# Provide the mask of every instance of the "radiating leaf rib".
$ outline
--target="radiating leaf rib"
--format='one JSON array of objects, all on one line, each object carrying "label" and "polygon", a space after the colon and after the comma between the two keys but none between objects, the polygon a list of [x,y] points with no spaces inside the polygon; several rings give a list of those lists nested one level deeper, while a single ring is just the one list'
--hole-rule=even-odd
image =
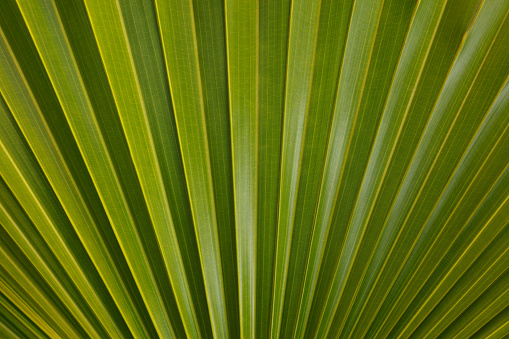
[{"label": "radiating leaf rib", "polygon": [[201,75],[197,45],[196,29],[192,2],[183,0],[168,3],[156,0],[156,5],[161,36],[176,119],[177,127],[191,205],[198,244],[213,335],[217,337],[228,337],[228,319],[226,310],[219,239],[219,230],[211,169],[210,149],[207,131]]},{"label": "radiating leaf rib", "polygon": [[[118,300],[126,305],[123,309],[123,311],[127,311],[132,308],[132,306],[128,306],[129,300],[122,300],[124,299],[128,299],[128,296],[125,295],[125,286],[122,286],[122,282],[121,281],[119,282],[118,279],[113,276],[109,276],[115,273],[116,268],[111,264],[111,258],[108,259],[108,254],[104,252],[103,251],[103,255],[106,255],[106,260],[110,260],[110,264],[105,264],[105,268],[102,272],[102,274],[104,274],[108,277],[106,281],[114,285],[110,285],[117,289],[114,293],[117,297],[117,301]],[[81,196],[79,192],[77,193],[76,191],[77,189],[73,180],[69,178],[71,176],[70,175],[62,158],[57,156],[55,160],[57,163],[56,167],[57,166],[61,166],[60,167],[63,171],[59,173],[60,172],[50,172],[53,176],[53,180],[62,180],[60,181],[58,182],[67,182],[75,185],[70,187],[69,188],[70,190],[74,189],[74,194],[65,192],[66,191],[60,192],[65,196],[72,196],[80,198]],[[90,219],[90,214],[85,214],[85,217],[89,217],[88,221],[83,221],[83,215],[74,215],[77,219],[73,219],[78,226],[81,222],[81,225],[89,225],[86,227],[93,226],[95,222]],[[33,143],[37,144],[36,147],[38,147],[39,152],[38,154],[46,159],[51,159],[55,157],[53,156],[44,155],[44,154],[48,154],[48,149],[44,150],[44,148],[43,147],[41,152],[41,148],[45,144],[40,142],[38,143],[32,140]],[[133,324],[134,322],[134,328],[136,328],[136,326],[140,326],[139,322],[138,315],[131,315],[130,319]],[[89,240],[89,246],[95,246],[95,242],[99,242],[99,243],[103,242],[101,241],[96,232],[95,236],[95,240]],[[70,209],[71,208],[76,208],[79,210],[79,207],[83,209],[86,205],[84,204],[80,204],[82,205],[71,205]],[[51,151],[51,147],[49,151],[55,153],[53,154],[59,155],[59,153],[58,146]],[[138,331],[138,335],[143,336],[143,333],[146,331],[142,328],[141,330],[136,330]],[[63,199],[68,205],[72,203],[74,202],[71,200],[67,200]],[[36,110],[38,110],[38,106],[36,106],[29,109]],[[45,138],[48,140],[54,140],[51,136]],[[67,212],[72,214],[71,215],[71,219],[73,217],[73,210]],[[114,283],[115,284],[117,284],[120,283],[121,287],[115,287]],[[44,121],[42,117],[41,116],[38,120],[43,121],[42,124],[44,124]],[[61,179],[63,174],[65,178],[65,175],[67,175],[67,179],[65,179]],[[88,235],[86,229],[83,234],[86,236]],[[62,185],[62,188],[66,188],[66,186]],[[99,257],[98,261],[99,260],[104,260]],[[13,94],[12,98],[16,97]],[[60,164],[57,162],[61,160]],[[47,172],[48,171],[48,167],[46,167]],[[38,114],[42,114],[40,112],[40,110]],[[35,120],[33,123],[37,123]],[[98,250],[101,250],[100,246]],[[46,152],[47,153],[42,153],[42,152]],[[92,231],[94,231],[93,228]],[[110,266],[110,268],[107,267]]]},{"label": "radiating leaf rib", "polygon": [[[489,244],[495,239],[500,239],[504,229],[500,227],[507,220],[508,216],[509,196],[509,171],[506,167],[506,169],[481,205],[470,218],[465,228],[442,261],[440,266],[436,269],[435,274],[430,277],[427,281],[433,286],[434,281],[440,282],[438,291],[434,290],[430,297],[436,297],[438,294],[438,300],[462,277],[470,277],[475,278],[476,274],[482,274],[486,268],[484,265],[490,265],[490,260],[485,260],[486,256],[483,251],[490,245],[489,249],[495,246]],[[417,307],[422,306],[423,301],[419,292],[415,300]],[[444,280],[439,280],[440,274],[447,274],[444,278],[448,282],[443,284]],[[416,312],[409,309],[409,315],[413,316]],[[475,262],[479,263],[477,268],[471,264]],[[426,292],[427,283],[421,292]],[[435,326],[435,322],[431,321],[430,324]],[[470,281],[467,286],[472,286]],[[460,259],[454,260],[455,257]],[[425,298],[428,294],[423,295]],[[463,252],[461,248],[465,249]],[[478,257],[482,254],[481,258]]]},{"label": "radiating leaf rib", "polygon": [[[182,320],[188,336],[199,336],[199,330],[181,255],[160,167],[149,121],[149,114],[153,113],[147,103],[150,98],[143,97],[146,93],[140,87],[141,83],[137,73],[135,61],[133,54],[143,52],[142,48],[136,50],[131,46],[119,2],[111,1],[106,3],[97,1],[85,1],[87,9],[96,38],[124,130],[131,152],[131,156],[135,165],[148,208],[172,285]],[[112,41],[117,48],[110,48]],[[152,37],[155,41],[155,31]]]},{"label": "radiating leaf rib", "polygon": [[228,58],[229,98],[234,188],[236,236],[239,288],[239,309],[241,329],[241,338],[255,338],[256,263],[257,231],[258,167],[258,152],[259,104],[258,100],[259,82],[259,1],[245,1],[226,1],[225,9]]},{"label": "radiating leaf rib", "polygon": [[[384,100],[383,89],[388,90],[394,68],[404,40],[405,34],[415,3],[407,2],[404,7],[396,6],[390,1],[383,5],[379,27],[373,49],[373,60],[367,71],[366,87],[359,99],[357,123],[352,127],[350,147],[344,158],[338,157],[333,144],[329,144],[329,152],[325,164],[324,173],[330,176],[332,172],[340,176],[337,186],[330,185],[330,182],[322,182],[320,197],[317,207],[309,257],[307,265],[306,282],[303,288],[303,294],[299,312],[299,322],[297,326],[297,337],[308,336],[314,331],[316,324],[313,317],[309,318],[312,304],[319,298],[327,298],[318,282],[323,283],[328,279],[322,274],[319,281],[319,269],[327,267],[325,261],[327,257],[325,253],[330,227],[333,232],[344,227],[344,221],[332,223],[333,219],[348,217],[355,200],[369,152],[383,106]],[[335,245],[328,248],[339,253],[341,246]],[[330,168],[337,167],[340,162],[339,168],[343,167],[339,172],[330,171]],[[349,15],[348,10],[343,15]],[[327,274],[332,275],[329,269]]]},{"label": "radiating leaf rib", "polygon": [[20,249],[5,232],[4,230],[0,230],[2,248],[0,249],[1,265],[10,277],[16,281],[11,285],[8,278],[4,280],[12,287],[14,287],[13,291],[25,300],[31,301],[30,306],[31,308],[34,301],[37,305],[32,309],[43,317],[49,317],[45,320],[49,326],[60,332],[60,335],[65,337],[68,333],[69,336],[82,337],[87,335],[77,323],[64,304],[59,300],[57,295],[51,290],[42,277],[24,255],[17,253]]},{"label": "radiating leaf rib", "polygon": [[291,6],[289,31],[288,56],[286,67],[286,80],[284,108],[283,134],[282,138],[280,184],[274,270],[270,337],[274,338],[278,337],[281,325],[290,254],[293,232],[300,175],[300,170],[308,112],[309,108],[316,47],[316,36],[319,24],[321,1],[310,3],[303,1],[292,1]]},{"label": "radiating leaf rib", "polygon": [[[335,163],[333,169],[326,164],[330,159],[326,160],[322,183],[322,187],[337,187],[342,173],[343,164],[342,160],[347,156],[351,142],[352,130],[357,120],[360,101],[364,91],[368,72],[371,60],[375,39],[379,25],[384,1],[376,1],[371,3],[362,3],[354,2],[352,10],[351,18],[339,80],[336,102],[329,141],[328,152],[335,154],[335,160],[340,159],[339,163]],[[320,335],[324,336],[330,326],[333,313],[325,315],[328,319],[321,320],[325,331]],[[336,194],[335,190],[330,190],[324,199],[329,206],[333,205]],[[342,251],[349,251],[348,242]],[[341,273],[345,278],[347,270]],[[364,25],[358,25],[361,20]],[[344,265],[345,270],[349,265]]]},{"label": "radiating leaf rib", "polygon": [[[147,258],[140,245],[140,241],[135,231],[131,214],[126,205],[125,197],[119,187],[118,179],[112,167],[111,159],[104,145],[104,140],[99,129],[81,79],[74,60],[68,48],[68,44],[55,8],[53,3],[49,3],[50,6],[45,8],[49,11],[49,22],[33,20],[37,9],[36,4],[25,4],[22,10],[32,26],[36,44],[47,46],[53,44],[54,50],[43,49],[39,48],[42,57],[70,124],[89,167],[93,169],[91,173],[102,199],[106,201],[105,206],[122,246],[132,249],[127,255],[129,264],[136,267],[137,283],[142,284],[147,284],[151,287],[142,289],[145,298],[152,300],[147,302],[151,315],[156,318],[157,327],[161,333],[166,333],[169,337],[173,336],[170,323],[165,317],[164,306],[161,305],[160,296],[152,278],[140,278],[139,274],[147,276],[153,275],[147,263],[140,265],[136,261]],[[55,35],[44,35],[45,30],[39,27],[45,24],[56,24]],[[71,67],[69,77],[64,78],[60,77],[65,67]],[[121,232],[119,227],[125,227],[129,225],[133,232]],[[57,56],[49,54],[59,50]],[[89,164],[95,164],[92,168]],[[158,307],[158,311],[152,310]],[[106,180],[106,185],[102,185]]]},{"label": "radiating leaf rib", "polygon": [[1,334],[8,338],[12,335],[17,338],[49,338],[47,334],[33,322],[18,308],[1,293],[0,294],[0,321],[6,333]]},{"label": "radiating leaf rib", "polygon": [[228,332],[230,337],[235,338],[240,336],[238,276],[233,178],[233,172],[229,101],[228,73],[226,33],[225,1],[221,0],[207,1],[193,0],[194,25],[196,32],[196,45],[199,63],[202,92],[208,145],[215,205],[218,228],[219,245],[223,280],[228,287],[224,292],[228,322]]},{"label": "radiating leaf rib", "polygon": [[509,189],[509,6],[508,0],[281,0],[172,0],[2,0],[0,8],[0,260],[0,337],[183,338],[463,338],[503,338],[509,331],[507,316]]},{"label": "radiating leaf rib", "polygon": [[[57,7],[90,100],[94,110],[101,113],[95,116],[101,130],[120,184],[136,225],[155,279],[159,285],[161,294],[167,309],[174,310],[170,315],[175,326],[174,330],[180,334],[185,332],[180,320],[178,310],[159,247],[150,245],[158,242],[154,229],[142,225],[151,225],[151,220],[130,154],[108,79],[104,71],[102,61],[84,4],[57,0]],[[175,195],[186,197],[185,185],[175,185],[183,175],[178,154],[178,147],[175,130],[171,123],[172,115],[167,113],[169,99],[165,95],[150,101],[149,107],[157,107],[156,114],[149,114],[149,121],[157,132],[153,134],[157,152],[162,151],[159,159],[165,183],[168,183],[168,170],[172,173],[170,180],[172,184],[167,189],[168,196],[172,211],[176,211],[176,224],[182,232],[178,232],[180,247],[189,253],[197,253],[193,229],[182,227],[190,218],[187,205],[187,199],[175,199]],[[112,250],[116,257],[124,278],[129,286],[135,304],[148,330],[147,336],[152,337],[157,335],[154,327],[127,263],[124,258],[123,251],[116,242],[116,236],[109,226],[100,229],[109,233],[102,234],[105,240],[113,240],[115,246]],[[164,78],[164,73],[154,72],[163,68],[161,53],[156,51],[148,58],[141,58],[152,66],[143,68],[141,82],[143,91],[151,95],[168,93],[164,89],[164,80],[159,84],[146,86],[144,80],[148,78]],[[149,49],[155,46],[150,39],[144,39],[145,43],[140,45]],[[128,10],[125,16],[128,30],[133,19]],[[100,198],[96,195],[88,198],[88,202],[96,200],[101,204]],[[147,13],[138,5],[130,10]],[[94,185],[90,178],[89,183],[83,183],[81,189]],[[192,262],[193,254],[183,258],[186,263]],[[140,32],[152,32],[158,28],[155,24],[152,30],[143,28]],[[107,214],[103,212],[103,218],[109,224]],[[190,279],[196,283],[196,273]],[[133,60],[139,60],[136,52]],[[157,147],[162,143],[166,146],[161,148]],[[86,169],[85,163],[79,167]],[[143,20],[139,25],[143,26]]]},{"label": "radiating leaf rib", "polygon": [[0,309],[0,335],[7,339],[20,339],[24,337],[29,338],[41,338],[42,336],[37,337],[33,335],[29,335],[23,330],[23,326],[18,323],[14,318],[14,320],[10,320],[9,315],[4,315],[5,311]]},{"label": "radiating leaf rib", "polygon": [[[40,228],[44,230],[45,237],[48,239],[54,250],[62,261],[73,279],[84,293],[89,296],[89,300],[91,307],[97,310],[99,299],[78,262],[66,243],[64,241],[56,226],[47,214],[48,213],[54,217],[55,211],[42,209],[40,201],[32,189],[40,189],[34,180],[27,180],[22,176],[17,176],[11,172],[20,173],[17,167],[10,168],[3,163],[2,175],[4,175],[11,181],[20,181],[22,184],[15,187],[16,191],[24,197],[22,198],[25,210],[36,220]],[[85,319],[78,316],[89,333],[93,334],[97,334],[96,329]],[[2,151],[1,156],[10,159]],[[99,310],[106,311],[100,306]],[[31,184],[32,188],[25,186]],[[8,224],[3,220],[3,225]],[[44,196],[44,192],[38,192]],[[1,150],[6,150],[3,146]]]},{"label": "radiating leaf rib", "polygon": [[[23,144],[18,140],[12,125],[10,127],[5,104],[2,102],[1,112],[2,118],[5,122],[2,128],[2,137],[0,141],[2,156],[2,176],[13,185],[18,195],[22,196],[22,203],[27,211],[42,229],[46,230],[45,235],[49,241],[55,253],[60,253],[62,261],[68,263],[67,269],[85,294],[90,296],[89,300],[99,314],[104,313],[104,321],[111,321],[98,296],[93,290],[90,284],[86,279],[83,270],[79,265],[67,244],[63,241],[58,224],[63,216],[53,209],[45,210],[52,205],[43,207],[42,201],[54,201],[47,197],[52,195],[51,189],[40,181],[41,172],[31,173],[29,156]],[[20,93],[28,95],[17,98],[25,101],[14,101],[14,105],[26,105],[22,108],[26,113],[31,112],[37,114],[35,105],[27,92]],[[33,119],[23,119],[28,125],[33,124],[38,128],[43,125],[39,117],[33,115]],[[11,91],[17,87],[2,87],[2,92],[12,94],[8,97],[12,100],[17,97]],[[95,333],[92,327],[87,327],[88,332]],[[13,75],[10,80],[20,79]],[[19,153],[12,153],[12,150],[19,150]],[[38,145],[44,149],[45,143]],[[49,159],[53,159],[52,155],[46,155]],[[2,40],[2,47],[4,47],[5,40]],[[19,87],[23,91],[27,88]],[[1,65],[10,65],[5,62]],[[7,81],[2,84],[8,85]]]},{"label": "radiating leaf rib", "polygon": [[[23,327],[18,324],[15,319],[11,319],[9,314],[5,314],[7,313],[5,309],[0,309],[0,335],[5,338],[10,339],[21,339],[22,337],[26,337],[31,338],[23,331]],[[36,336],[31,336],[34,337]]]},{"label": "radiating leaf rib", "polygon": [[[489,245],[491,240],[505,233],[499,227],[500,223],[507,219],[507,215],[500,207],[507,208],[508,204],[507,198],[504,203],[498,208],[496,217],[490,217],[490,221],[481,226],[478,234],[474,233],[470,236],[472,243],[465,243],[466,250],[457,254],[453,252],[459,246],[453,246],[442,261],[441,264],[429,279],[427,283],[419,293],[398,323],[396,328],[400,330],[402,329],[409,333],[423,321],[423,316],[427,316],[444,296],[447,298],[447,294],[466,271],[474,273],[469,265],[476,260],[485,248]],[[474,231],[479,224],[471,222],[481,213],[476,213],[466,230]],[[460,257],[450,264],[445,260],[452,256]],[[469,236],[468,232],[462,232],[461,236]],[[494,194],[500,194],[500,189],[499,192],[494,192],[490,195],[492,199]],[[479,271],[481,275],[485,268],[483,266]],[[488,199],[482,205],[487,205],[490,199]],[[424,315],[420,314],[424,308],[426,312]],[[443,266],[451,270],[441,270]],[[508,192],[504,192],[506,197]],[[425,319],[424,322],[430,324]],[[457,245],[462,246],[461,242]],[[441,274],[444,278],[440,279]],[[420,327],[417,331],[421,331]]]},{"label": "radiating leaf rib", "polygon": [[294,208],[295,212],[292,227],[291,245],[289,255],[293,259],[289,261],[284,297],[284,311],[282,315],[281,326],[279,336],[284,337],[294,337],[298,315],[310,242],[314,230],[313,223],[315,215],[315,209],[318,199],[320,183],[322,179],[323,167],[330,130],[330,122],[336,96],[340,66],[344,51],[346,33],[348,28],[351,9],[351,2],[322,1],[316,34],[310,89],[303,135],[303,140],[296,197]]},{"label": "radiating leaf rib", "polygon": [[[63,202],[63,206],[89,251],[97,266],[106,268],[101,273],[120,303],[124,303],[128,311],[133,306],[128,306],[131,302],[125,291],[125,284],[119,279],[117,269],[111,256],[98,230],[94,220],[75,181],[72,176],[51,132],[47,131],[48,148],[44,148],[44,144],[40,143],[34,147],[39,157],[47,160],[43,163],[43,167],[49,175],[50,180],[56,188],[56,193]],[[44,119],[40,115],[39,119],[34,119],[32,127],[22,123],[25,132],[34,126],[39,129],[41,124],[49,129]],[[12,126],[5,126],[2,137],[8,138],[9,142],[14,142],[11,138],[15,138],[16,133]],[[12,154],[8,157],[15,157],[17,163],[30,162],[23,159],[24,154]],[[30,90],[26,88],[22,93],[27,97],[23,99],[35,100]],[[20,74],[17,83],[10,86],[24,86],[24,76]],[[11,102],[18,112],[23,109],[20,102]],[[36,102],[27,110],[36,110],[38,114],[42,115]],[[3,91],[10,94],[9,98],[14,98],[13,88],[8,89],[4,87]],[[130,317],[134,324],[140,325],[138,321],[139,316],[135,314]],[[31,144],[38,143],[32,139]],[[25,147],[19,141],[20,147]],[[54,159],[53,163],[47,159]],[[144,332],[142,327],[140,335]],[[13,75],[12,80],[17,78]]]},{"label": "radiating leaf rib", "polygon": [[[88,173],[60,107],[58,100],[54,93],[44,68],[17,6],[14,1],[9,0],[1,3],[2,25],[7,38],[21,70],[27,87],[30,86],[31,98],[41,110],[43,124],[36,118],[28,119],[23,126],[29,122],[36,126],[37,124],[45,126],[48,137],[41,137],[44,143],[48,140],[58,145],[57,154],[48,156],[47,160],[64,161],[64,177],[69,174],[73,177],[68,184],[79,190],[78,201],[85,202],[84,210],[89,212],[93,218],[91,226],[96,227],[103,239],[98,242],[107,246],[111,256],[115,258],[115,267],[112,272],[106,271],[107,275],[111,273],[122,273],[120,278],[125,279],[121,284],[122,294],[127,287],[131,294],[134,283],[126,271],[127,265],[122,257],[120,248],[116,242],[114,234],[110,227],[109,222]],[[44,152],[41,152],[41,145],[34,138],[30,138],[31,142],[36,144],[35,149],[39,150],[39,155],[45,157]],[[30,167],[38,167],[35,157],[30,165],[30,161],[25,161]],[[18,138],[15,132],[14,136],[6,136],[12,142]],[[64,200],[71,207],[77,202]],[[138,295],[134,305],[139,309],[139,298]],[[88,47],[82,34],[81,39],[83,46]],[[63,227],[63,234],[68,233],[69,226]],[[147,318],[145,314],[137,313],[136,317]],[[22,143],[19,149],[28,148],[28,145]],[[55,180],[55,173],[49,176]],[[65,192],[65,185],[59,193]],[[75,20],[76,24],[80,24],[80,20]],[[48,162],[44,167],[48,170]],[[97,85],[97,75],[94,79]],[[92,249],[96,244],[92,242]],[[50,205],[55,203],[45,202]],[[85,228],[90,227],[85,224]]]},{"label": "radiating leaf rib", "polygon": [[[464,236],[456,225],[469,225],[471,219],[485,202],[485,197],[493,195],[492,189],[493,185],[500,186],[500,182],[506,174],[508,165],[505,161],[499,161],[505,157],[501,154],[507,153],[505,146],[509,141],[509,84],[507,81],[502,91],[498,96],[461,162],[455,172],[447,187],[426,223],[424,231],[415,249],[426,247],[425,256],[420,260],[436,264],[432,266],[427,265],[427,271],[432,273],[443,258],[443,254],[452,246],[457,237]],[[412,318],[405,318],[405,329],[402,334],[410,333],[427,314],[419,315],[425,305],[429,313],[436,304],[427,305],[428,299],[418,301],[418,309],[409,309],[406,313],[412,314]],[[486,230],[482,229],[477,230],[476,239]],[[441,287],[452,286],[453,281],[450,280]],[[442,225],[440,230],[433,230],[433,225]],[[434,290],[429,296],[438,301]],[[508,192],[497,192],[498,196],[504,197]],[[437,278],[432,279],[428,276],[428,280],[437,281]],[[450,276],[452,272],[448,271],[446,277]]]},{"label": "radiating leaf rib", "polygon": [[[493,261],[490,259],[490,251],[497,250],[504,250],[504,234],[507,233],[507,226],[499,227],[505,224],[509,217],[509,197],[508,193],[509,189],[509,169],[506,169],[497,183],[483,203],[471,218],[464,230],[448,253],[447,257],[442,260],[443,265],[438,267],[437,271],[444,265],[449,264],[446,260],[453,256],[461,254],[460,259],[465,259],[464,262],[457,262],[452,261],[455,270],[442,270],[450,275],[449,284],[443,284],[442,289],[446,289],[445,293],[454,286],[464,285],[467,289],[472,287],[472,279],[474,281],[484,274]],[[441,307],[441,304],[438,304],[442,311],[433,311],[424,321],[417,330],[418,333],[437,326],[436,317],[451,310],[450,306]],[[469,246],[466,249],[473,253],[457,251],[462,242]],[[456,300],[446,293],[445,299],[456,303]],[[500,266],[502,272],[506,267]],[[436,275],[430,277],[429,282],[432,283],[431,279]],[[441,295],[434,291],[433,296],[437,294]],[[473,256],[473,258],[468,258],[468,255]]]},{"label": "radiating leaf rib", "polygon": [[[471,313],[465,316],[465,324],[467,324],[480,313],[478,309],[472,312],[468,312],[468,308],[476,305],[475,300],[480,302],[476,304],[482,309],[485,301],[489,303],[497,298],[501,294],[500,290],[490,295],[490,288],[497,288],[497,281],[502,280],[505,285],[507,284],[507,267],[509,252],[507,245],[507,220],[509,220],[506,215],[506,223],[503,231],[500,235],[478,259],[474,263],[471,268],[467,271],[435,309],[414,333],[418,337],[436,337],[445,330],[455,321],[460,314]],[[485,299],[483,297],[485,292],[489,296]],[[461,324],[461,318],[458,319]]]},{"label": "radiating leaf rib", "polygon": [[259,43],[258,70],[259,74],[258,91],[258,169],[257,238],[256,302],[256,338],[268,338],[270,334],[270,324],[271,318],[274,256],[276,244],[277,220],[280,166],[285,84],[290,8],[291,0],[280,1],[262,0],[259,3]]},{"label": "radiating leaf rib", "polygon": [[[393,155],[398,155],[394,150],[401,135],[408,114],[414,97],[417,92],[418,86],[431,48],[438,24],[442,15],[445,4],[437,2],[433,3],[429,2],[427,5],[419,3],[414,13],[409,33],[405,39],[405,46],[400,57],[399,64],[394,77],[383,117],[377,132],[377,136],[371,152],[371,157],[366,170],[353,215],[350,221],[350,227],[369,227],[369,231],[375,234],[379,231],[376,224],[370,221],[376,221],[376,201],[384,192],[382,184],[386,175],[392,173],[387,169]],[[415,130],[407,135],[411,135],[419,130],[421,123],[415,123]],[[412,49],[417,43],[421,45],[419,49]],[[393,91],[393,89],[406,89],[402,91]],[[342,323],[345,319],[338,318]],[[387,134],[387,128],[392,129]],[[425,114],[421,116],[425,121]],[[368,251],[373,250],[367,246]],[[388,208],[382,204],[382,208]]]},{"label": "radiating leaf rib", "polygon": [[[465,290],[473,287],[474,284],[489,284],[493,282],[494,278],[498,277],[506,268],[503,263],[493,267],[495,259],[486,260],[491,257],[489,252],[505,250],[505,244],[500,245],[499,239],[507,233],[507,226],[500,229],[499,225],[508,220],[508,213],[503,211],[509,207],[508,198],[501,204],[494,215],[490,217],[488,222],[481,227],[484,233],[491,233],[491,239],[495,239],[490,243],[486,240],[485,244],[486,250],[479,253],[461,266],[465,266],[461,272],[452,272],[457,274],[456,279],[449,279],[450,285],[443,285],[447,290],[442,294],[434,292],[432,296],[435,297],[437,293],[439,299],[443,297],[439,304],[431,304],[434,308],[428,316],[422,323],[418,323],[413,327],[411,327],[412,323],[403,317],[393,330],[394,333],[398,332],[407,331],[407,335],[413,331],[414,335],[421,336],[427,332],[438,334],[441,330],[433,331],[438,328],[443,330],[447,324],[447,320],[450,322],[465,308],[465,303],[460,303],[460,307],[452,312],[452,316],[448,317],[451,310],[451,304],[455,305],[463,298]],[[446,325],[439,326],[441,322],[446,324]],[[475,244],[478,248],[481,244]],[[469,300],[467,295],[465,300]],[[474,263],[469,267],[470,263]],[[418,324],[420,326],[415,329]]]},{"label": "radiating leaf rib", "polygon": [[18,308],[11,302],[6,298],[4,294],[0,293],[0,321],[6,329],[18,336],[18,338],[28,337],[29,338],[49,338],[45,332],[43,331],[33,322]]},{"label": "radiating leaf rib", "polygon": [[[165,187],[149,120],[157,113],[158,107],[151,104],[152,91],[151,87],[150,70],[143,69],[151,65],[146,61],[140,59],[143,46],[131,45],[119,2],[110,2],[107,11],[103,3],[87,1],[86,5],[98,43],[119,112],[131,153],[147,203],[167,268],[187,335],[192,336],[198,335],[199,330],[187,280],[185,273]],[[152,44],[159,44],[155,31],[155,27],[152,27]],[[143,70],[139,73],[147,74],[141,83],[137,71],[137,66]],[[112,38],[111,25],[116,27],[115,35]],[[117,49],[109,48],[112,41],[117,45]],[[134,29],[131,38],[139,39]],[[144,6],[149,6],[148,11],[154,10],[147,1]],[[124,77],[129,74],[128,84]],[[109,28],[105,29],[104,23],[108,23]],[[109,21],[102,18],[107,14]],[[161,75],[161,68],[157,74]],[[148,88],[139,87],[143,85]],[[156,50],[160,51],[157,45]]]},{"label": "radiating leaf rib", "polygon": [[41,289],[26,275],[13,257],[3,248],[0,251],[0,257],[1,261],[0,270],[2,277],[0,280],[0,291],[6,295],[9,299],[35,322],[49,335],[59,338],[64,338],[66,333],[79,337],[80,335],[65,319],[59,311]]},{"label": "radiating leaf rib", "polygon": [[507,307],[494,317],[486,324],[475,333],[471,338],[477,339],[481,338],[492,339],[505,338],[509,333],[509,307]]},{"label": "radiating leaf rib", "polygon": [[[434,96],[439,90],[455,51],[454,46],[458,45],[461,39],[461,32],[455,33],[452,40],[447,26],[453,24],[441,19],[446,17],[454,10],[454,6],[446,9],[446,2],[421,2],[415,12],[392,84],[385,110],[371,154],[371,158],[365,173],[365,177],[357,199],[359,203],[352,218],[351,227],[359,224],[368,228],[361,252],[361,258],[370,256],[376,260],[383,259],[372,253],[377,241],[378,235],[382,228],[385,215],[390,209],[392,200],[398,189],[398,184],[405,172],[405,165],[412,155],[412,148],[416,143],[428,116],[427,110],[431,108]],[[366,272],[363,264],[352,272],[353,279],[350,284],[357,294],[358,298],[353,306],[350,317],[345,326],[350,327],[352,320],[359,320],[357,313],[365,307],[377,307],[379,299],[371,299],[372,304],[363,305],[371,293],[370,285],[373,281],[372,273]],[[443,41],[449,41],[450,46],[444,54]],[[343,317],[339,316],[336,323],[344,321]],[[468,19],[469,12],[465,10],[465,15]],[[476,8],[470,8],[470,13]],[[372,319],[365,317],[364,321]],[[361,330],[367,329],[362,325]],[[347,330],[342,334],[348,334]]]},{"label": "radiating leaf rib", "polygon": [[194,228],[188,226],[193,222],[189,204],[186,185],[174,115],[168,83],[163,52],[161,44],[155,5],[152,1],[119,2],[119,3],[132,54],[132,60],[139,81],[140,91],[143,97],[147,112],[147,116],[152,135],[171,214],[181,253],[186,253],[181,257],[185,267],[191,295],[201,336],[207,337],[211,335],[207,307],[197,305],[205,305],[206,301]]},{"label": "radiating leaf rib", "polygon": [[15,339],[22,338],[19,336],[14,332],[13,333],[13,329],[8,326],[6,322],[6,320],[2,319],[0,322],[0,334],[6,338],[11,339],[11,338]]},{"label": "radiating leaf rib", "polygon": [[39,315],[33,312],[32,308],[28,306],[26,302],[21,298],[16,295],[11,289],[11,286],[9,286],[0,278],[0,292],[11,302],[18,308],[32,321],[47,334],[56,338],[62,337],[55,331],[61,331],[58,329],[54,329],[49,326]]},{"label": "radiating leaf rib", "polygon": [[[85,330],[93,328],[94,323],[90,323],[91,315],[83,311],[84,300],[78,296],[73,290],[68,289],[70,282],[66,272],[59,264],[58,260],[38,237],[38,235],[28,219],[21,211],[20,207],[16,203],[2,180],[0,183],[0,196],[2,201],[0,204],[0,223],[4,229],[17,244],[45,280],[66,306],[78,322],[83,326]],[[95,334],[94,330],[91,334]]]},{"label": "radiating leaf rib", "polygon": [[[435,107],[433,114],[420,142],[398,197],[387,221],[384,237],[394,232],[387,240],[394,243],[391,248],[398,248],[400,259],[394,259],[395,251],[386,261],[390,264],[384,269],[398,272],[404,267],[396,268],[400,261],[404,263],[422,231],[422,228],[410,228],[416,220],[426,220],[430,214],[443,191],[431,189],[435,185],[442,187],[449,183],[451,175],[479,125],[484,118],[491,102],[498,91],[506,75],[506,70],[492,73],[484,73],[500,62],[497,53],[489,53],[502,24],[504,16],[498,16],[498,21],[488,26],[481,24],[493,9],[498,12],[502,10],[492,3],[485,12],[483,7],[479,15],[484,20],[476,20],[462,49],[458,56]],[[420,251],[414,251],[414,258],[408,261],[396,286],[407,278],[408,271],[415,263]],[[412,289],[404,288],[404,292],[394,287],[388,298],[400,299],[404,293],[411,293]],[[411,274],[411,279],[419,285],[423,278],[414,279],[419,275]],[[443,150],[454,145],[456,153],[443,152]],[[403,307],[391,308],[401,313]],[[504,35],[500,35],[499,43],[503,44]],[[397,233],[390,229],[397,225]],[[468,53],[475,50],[479,53]],[[427,155],[422,154],[426,149]],[[410,282],[406,279],[405,284]]]},{"label": "radiating leaf rib", "polygon": [[478,300],[465,311],[462,314],[461,318],[458,318],[442,335],[457,339],[458,338],[469,338],[488,321],[502,310],[507,307],[507,300],[509,296],[509,275],[506,273],[490,286],[490,288],[480,296]]},{"label": "radiating leaf rib", "polygon": [[0,332],[5,338],[12,339],[10,338],[17,339],[22,337],[18,336],[14,331],[13,333],[13,329],[8,326],[7,325],[4,321],[3,318],[1,322],[0,320]]}]

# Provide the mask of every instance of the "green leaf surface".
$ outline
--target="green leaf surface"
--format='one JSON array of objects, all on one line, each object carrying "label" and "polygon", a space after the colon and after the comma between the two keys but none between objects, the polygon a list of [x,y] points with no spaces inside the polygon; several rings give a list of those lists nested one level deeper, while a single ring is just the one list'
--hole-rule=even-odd
[{"label": "green leaf surface", "polygon": [[0,0],[0,337],[11,338],[504,338],[509,332],[508,295],[509,141],[509,0],[170,0]]}]

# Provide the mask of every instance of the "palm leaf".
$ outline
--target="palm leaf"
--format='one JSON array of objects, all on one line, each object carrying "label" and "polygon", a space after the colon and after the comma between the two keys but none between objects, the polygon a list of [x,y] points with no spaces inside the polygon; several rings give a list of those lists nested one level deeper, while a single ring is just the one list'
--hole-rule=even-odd
[{"label": "palm leaf", "polygon": [[0,337],[11,338],[501,338],[509,335],[509,0],[281,0],[209,0],[3,0],[0,9]]}]

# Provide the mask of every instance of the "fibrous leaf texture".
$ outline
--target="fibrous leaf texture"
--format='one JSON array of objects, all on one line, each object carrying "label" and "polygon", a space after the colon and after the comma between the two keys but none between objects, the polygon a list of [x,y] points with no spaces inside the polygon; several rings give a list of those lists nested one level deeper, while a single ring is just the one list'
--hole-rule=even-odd
[{"label": "fibrous leaf texture", "polygon": [[509,335],[509,0],[1,0],[0,5],[0,338],[119,338],[291,338],[503,338]]}]

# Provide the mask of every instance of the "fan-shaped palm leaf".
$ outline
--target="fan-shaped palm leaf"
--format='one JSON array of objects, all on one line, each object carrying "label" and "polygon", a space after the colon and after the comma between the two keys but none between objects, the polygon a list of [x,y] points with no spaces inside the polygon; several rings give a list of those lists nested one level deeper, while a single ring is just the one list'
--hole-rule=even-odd
[{"label": "fan-shaped palm leaf", "polygon": [[0,10],[0,338],[504,338],[509,333],[509,0],[2,0]]}]

